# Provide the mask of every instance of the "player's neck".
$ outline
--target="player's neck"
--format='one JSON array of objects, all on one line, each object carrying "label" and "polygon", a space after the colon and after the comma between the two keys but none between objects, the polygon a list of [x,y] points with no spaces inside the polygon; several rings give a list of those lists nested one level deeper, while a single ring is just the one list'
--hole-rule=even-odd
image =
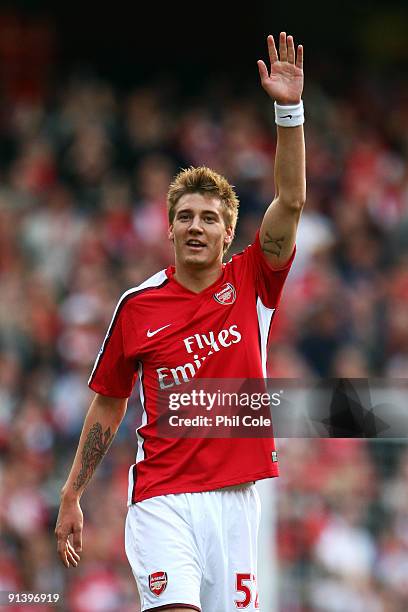
[{"label": "player's neck", "polygon": [[194,266],[181,265],[176,263],[176,267],[174,277],[177,281],[179,283],[189,290],[198,293],[204,290],[211,285],[216,282],[222,273],[222,262],[217,263],[217,265],[210,268],[205,268],[201,269]]}]

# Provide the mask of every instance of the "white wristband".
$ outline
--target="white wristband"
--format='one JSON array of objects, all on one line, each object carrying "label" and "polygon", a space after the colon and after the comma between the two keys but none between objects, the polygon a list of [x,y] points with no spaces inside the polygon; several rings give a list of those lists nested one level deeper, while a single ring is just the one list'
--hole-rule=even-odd
[{"label": "white wristband", "polygon": [[292,105],[280,105],[275,101],[274,105],[275,109],[275,121],[277,125],[284,127],[294,127],[304,124],[304,110],[303,101],[301,100],[298,104]]}]

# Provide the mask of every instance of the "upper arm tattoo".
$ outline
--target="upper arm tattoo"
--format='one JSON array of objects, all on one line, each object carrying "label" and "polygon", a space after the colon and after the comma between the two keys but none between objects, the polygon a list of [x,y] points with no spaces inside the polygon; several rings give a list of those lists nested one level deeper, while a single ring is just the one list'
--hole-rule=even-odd
[{"label": "upper arm tattoo", "polygon": [[89,481],[98,465],[107,451],[115,435],[111,434],[110,427],[103,433],[101,423],[97,422],[90,428],[82,450],[82,460],[81,469],[73,486],[75,490],[78,490]]},{"label": "upper arm tattoo", "polygon": [[279,258],[280,256],[285,236],[277,237],[273,237],[267,230],[261,247],[264,252],[275,255]]}]

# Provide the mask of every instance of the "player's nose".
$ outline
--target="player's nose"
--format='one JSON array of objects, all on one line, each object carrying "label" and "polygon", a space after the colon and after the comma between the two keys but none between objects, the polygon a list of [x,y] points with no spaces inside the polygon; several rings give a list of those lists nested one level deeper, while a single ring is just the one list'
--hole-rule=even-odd
[{"label": "player's nose", "polygon": [[191,222],[189,226],[189,232],[195,233],[197,232],[202,234],[203,230],[201,219],[199,215],[194,215],[191,220]]}]

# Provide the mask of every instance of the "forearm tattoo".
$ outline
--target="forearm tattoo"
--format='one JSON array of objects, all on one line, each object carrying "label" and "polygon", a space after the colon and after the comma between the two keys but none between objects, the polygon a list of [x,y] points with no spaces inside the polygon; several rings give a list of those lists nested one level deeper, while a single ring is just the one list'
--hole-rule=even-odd
[{"label": "forearm tattoo", "polygon": [[114,436],[111,434],[110,427],[102,434],[102,425],[98,422],[91,427],[88,433],[82,452],[82,462],[81,469],[74,484],[74,489],[78,490],[89,481],[98,465],[107,451],[111,443]]},{"label": "forearm tattoo", "polygon": [[267,253],[273,254],[279,258],[281,253],[282,248],[282,244],[284,240],[284,236],[280,237],[274,237],[268,232],[266,232],[263,242],[262,246],[262,250]]}]

